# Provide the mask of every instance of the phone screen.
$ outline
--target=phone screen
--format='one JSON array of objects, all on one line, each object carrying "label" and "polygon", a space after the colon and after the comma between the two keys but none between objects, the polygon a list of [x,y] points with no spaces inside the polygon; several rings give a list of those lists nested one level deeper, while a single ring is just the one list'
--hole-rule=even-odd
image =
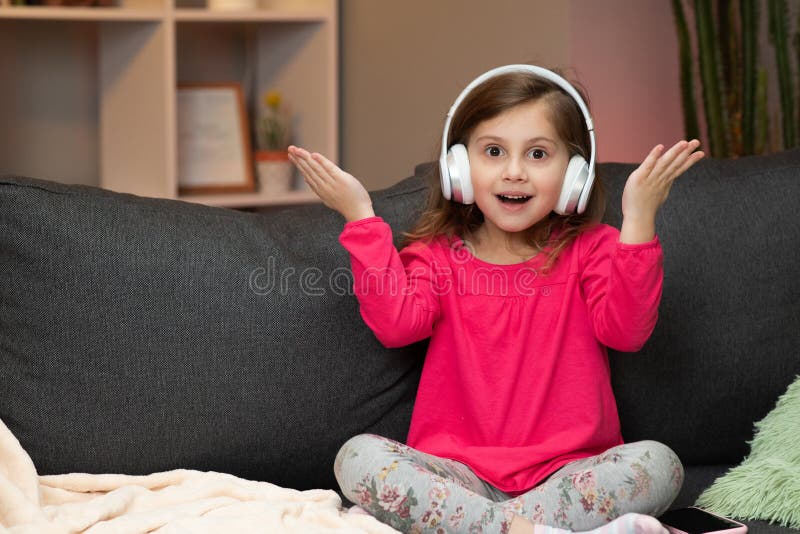
[{"label": "phone screen", "polygon": [[658,518],[662,523],[676,528],[689,534],[699,534],[741,527],[740,525],[731,521],[716,516],[696,508],[686,508],[668,511]]}]

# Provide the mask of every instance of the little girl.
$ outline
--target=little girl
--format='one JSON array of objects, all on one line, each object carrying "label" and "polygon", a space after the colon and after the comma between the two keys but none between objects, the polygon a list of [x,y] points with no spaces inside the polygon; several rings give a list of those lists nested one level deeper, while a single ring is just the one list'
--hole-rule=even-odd
[{"label": "little girl", "polygon": [[656,145],[626,183],[622,200],[623,221],[620,231],[600,223],[605,203],[602,188],[594,185],[594,130],[582,95],[555,72],[524,64],[496,68],[475,80],[457,99],[445,124],[440,167],[427,208],[399,253],[393,245],[391,228],[373,212],[369,194],[357,180],[320,155],[292,146],[289,153],[314,193],[347,220],[339,240],[350,253],[356,293],[364,321],[387,348],[430,339],[406,445],[375,435],[356,435],[341,448],[333,468],[344,495],[374,516],[403,532],[554,532],[558,529],[661,533],[665,530],[654,517],[666,510],[682,486],[683,468],[670,448],[652,441],[624,444],[611,385],[606,346],[621,351],[638,351],[654,329],[662,286],[662,250],[655,232],[655,216],[676,178],[704,156],[697,141],[681,141],[668,150]]}]

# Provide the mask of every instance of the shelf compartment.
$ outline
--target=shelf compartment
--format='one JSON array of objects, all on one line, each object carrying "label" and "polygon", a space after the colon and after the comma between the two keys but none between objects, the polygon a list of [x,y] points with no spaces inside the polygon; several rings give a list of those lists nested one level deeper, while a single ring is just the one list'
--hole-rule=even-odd
[{"label": "shelf compartment", "polygon": [[[338,160],[338,109],[335,28],[331,22],[318,22],[315,17],[314,22],[260,21],[181,21],[176,24],[177,83],[205,83],[234,82],[241,85],[245,98],[252,148],[258,149],[254,133],[261,95],[268,90],[276,90],[282,94],[291,116],[292,142],[322,153],[334,161]],[[239,206],[315,202],[313,194],[298,195],[296,191],[290,191],[284,196],[277,195],[271,199],[260,193],[236,195],[215,195],[212,199],[198,200],[196,196],[180,196],[185,200],[229,206]]]},{"label": "shelf compartment", "polygon": [[172,102],[173,93],[163,79],[174,79],[171,49],[172,29],[171,25],[105,23],[101,25],[99,55],[101,171],[101,185],[106,188],[144,196],[165,197],[173,196],[170,172],[173,162],[170,144],[173,138]]},{"label": "shelf compartment", "polygon": [[98,23],[82,21],[61,22],[46,20],[16,20],[0,19],[0,65],[3,82],[0,86],[0,113],[4,126],[0,131],[0,168],[5,172],[69,183],[99,184],[98,105],[96,51],[98,44]]}]

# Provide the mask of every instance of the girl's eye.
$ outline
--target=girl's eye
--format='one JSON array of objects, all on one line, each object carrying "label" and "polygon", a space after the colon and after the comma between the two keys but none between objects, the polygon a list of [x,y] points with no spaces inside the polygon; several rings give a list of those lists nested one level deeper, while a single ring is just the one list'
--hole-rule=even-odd
[{"label": "girl's eye", "polygon": [[534,149],[529,152],[530,157],[534,159],[543,159],[547,155],[545,151],[541,149]]},{"label": "girl's eye", "polygon": [[490,146],[485,149],[485,153],[492,157],[497,157],[502,156],[503,152],[501,148],[497,146]]}]

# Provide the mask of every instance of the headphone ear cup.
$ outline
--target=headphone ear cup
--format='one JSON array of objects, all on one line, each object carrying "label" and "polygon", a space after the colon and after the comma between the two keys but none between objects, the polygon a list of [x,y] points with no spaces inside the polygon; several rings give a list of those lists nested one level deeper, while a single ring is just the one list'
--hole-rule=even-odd
[{"label": "headphone ear cup", "polygon": [[449,177],[449,184],[452,196],[452,200],[464,204],[471,204],[475,201],[471,182],[470,169],[467,148],[462,144],[456,144],[451,147],[447,154],[447,165]]},{"label": "headphone ear cup", "polygon": [[440,182],[442,195],[445,199],[450,200],[452,195],[451,183],[448,160],[449,160],[449,152],[447,153],[443,153],[440,157],[439,165],[440,171]]},{"label": "headphone ear cup", "polygon": [[589,166],[585,159],[579,155],[575,155],[570,160],[565,175],[560,196],[554,211],[559,214],[564,215],[568,215],[578,213],[578,203],[588,179],[589,171]]}]

